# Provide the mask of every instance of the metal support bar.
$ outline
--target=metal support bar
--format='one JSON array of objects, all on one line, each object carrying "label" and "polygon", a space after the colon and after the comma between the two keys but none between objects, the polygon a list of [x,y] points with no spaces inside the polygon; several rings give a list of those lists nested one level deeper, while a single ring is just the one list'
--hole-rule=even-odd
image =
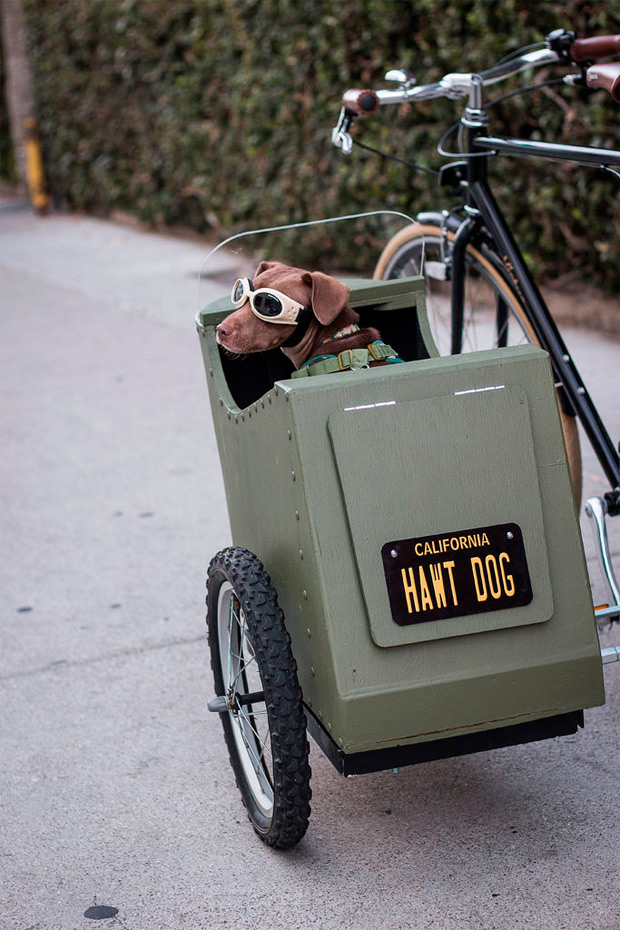
[{"label": "metal support bar", "polygon": [[620,615],[620,605],[615,605],[610,607],[609,606],[597,608],[595,608],[595,617],[597,618],[614,617]]},{"label": "metal support bar", "polygon": [[263,690],[259,692],[245,693],[236,693],[235,696],[236,702],[241,706],[245,706],[256,703],[261,703],[265,701],[265,695]]},{"label": "metal support bar", "polygon": [[620,661],[620,646],[614,646],[610,647],[607,647],[601,650],[602,663],[607,664],[613,662]]},{"label": "metal support bar", "polygon": [[593,520],[592,526],[594,533],[594,540],[602,571],[610,590],[612,603],[608,607],[596,612],[596,616],[611,616],[620,614],[620,589],[613,568],[606,529],[607,503],[604,497],[595,497],[587,499],[585,509],[587,516]]},{"label": "metal support bar", "polygon": [[259,692],[245,693],[236,693],[230,702],[228,695],[217,696],[208,701],[207,707],[210,712],[221,714],[233,709],[235,705],[244,706],[260,703],[265,701],[265,695],[263,690]]},{"label": "metal support bar", "polygon": [[523,157],[537,157],[554,160],[567,161],[598,167],[605,165],[620,167],[620,152],[606,149],[526,140],[486,136],[479,139],[480,147],[502,154]]}]

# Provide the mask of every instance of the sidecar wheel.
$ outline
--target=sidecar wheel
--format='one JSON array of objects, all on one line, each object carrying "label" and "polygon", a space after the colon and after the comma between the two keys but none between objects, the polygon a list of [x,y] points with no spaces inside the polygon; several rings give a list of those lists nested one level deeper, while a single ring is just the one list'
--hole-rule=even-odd
[{"label": "sidecar wheel", "polygon": [[310,768],[305,716],[296,665],[276,593],[261,562],[248,550],[232,547],[217,554],[209,566],[207,585],[207,622],[216,695],[226,697],[226,709],[220,713],[231,763],[250,821],[259,836],[267,845],[286,850],[297,844],[306,832],[310,811]]}]

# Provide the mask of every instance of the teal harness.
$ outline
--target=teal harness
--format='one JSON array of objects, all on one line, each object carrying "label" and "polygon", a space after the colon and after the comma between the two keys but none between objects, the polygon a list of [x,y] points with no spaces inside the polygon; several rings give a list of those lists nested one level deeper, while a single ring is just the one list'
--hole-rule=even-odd
[{"label": "teal harness", "polygon": [[314,357],[305,362],[298,371],[293,372],[292,378],[298,378],[349,370],[357,370],[367,368],[374,361],[383,361],[389,364],[395,364],[404,362],[394,349],[380,340],[376,340],[365,348],[344,350],[337,355],[329,354]]}]

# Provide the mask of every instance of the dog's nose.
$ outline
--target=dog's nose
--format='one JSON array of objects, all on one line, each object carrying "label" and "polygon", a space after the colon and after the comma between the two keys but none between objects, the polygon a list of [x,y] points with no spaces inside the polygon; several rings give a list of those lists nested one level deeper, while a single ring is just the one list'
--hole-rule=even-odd
[{"label": "dog's nose", "polygon": [[224,338],[228,336],[233,332],[233,328],[225,322],[221,322],[216,328],[216,333],[217,331],[218,336]]}]

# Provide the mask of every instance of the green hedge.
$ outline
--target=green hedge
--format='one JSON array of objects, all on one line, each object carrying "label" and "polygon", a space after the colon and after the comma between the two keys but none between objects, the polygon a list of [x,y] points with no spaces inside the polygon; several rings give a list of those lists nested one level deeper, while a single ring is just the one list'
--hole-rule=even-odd
[{"label": "green hedge", "polygon": [[[579,0],[528,2],[524,0],[416,0],[412,2],[361,0],[193,0],[24,0],[35,73],[37,100],[47,173],[55,198],[71,207],[105,213],[119,207],[154,225],[182,224],[219,235],[243,228],[384,207],[415,211],[437,204],[433,180],[358,150],[346,159],[327,142],[342,90],[350,86],[382,86],[386,68],[404,65],[426,83],[449,71],[483,69],[520,45],[536,42],[558,25],[573,28],[579,35],[620,31],[620,6],[617,0]],[[516,224],[519,240],[540,274],[570,275],[581,269],[613,291],[620,287],[617,232],[620,224],[620,180],[595,170],[505,159],[492,165],[502,204]],[[494,108],[494,130],[521,136],[620,148],[619,109],[608,96],[559,87],[507,101]],[[442,130],[459,117],[459,104],[443,101],[416,107],[387,108],[355,128],[358,139],[436,167],[442,162],[434,149]]]},{"label": "green hedge", "polygon": [[[7,108],[5,104],[5,76],[3,43],[0,41],[0,179],[7,181],[14,182],[17,180],[13,149],[11,142],[10,127]],[[0,19],[0,29],[1,27],[1,17]]]}]

